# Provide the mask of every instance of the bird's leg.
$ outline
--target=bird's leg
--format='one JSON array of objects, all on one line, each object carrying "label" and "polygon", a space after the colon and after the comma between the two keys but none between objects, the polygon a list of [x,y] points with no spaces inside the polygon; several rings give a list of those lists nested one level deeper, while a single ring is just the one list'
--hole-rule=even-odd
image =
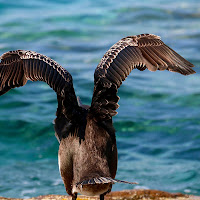
[{"label": "bird's leg", "polygon": [[104,194],[101,194],[100,196],[100,200],[104,200]]},{"label": "bird's leg", "polygon": [[107,192],[104,193],[100,195],[100,200],[104,200],[104,196],[109,193],[111,192],[112,186],[111,184],[110,187]]},{"label": "bird's leg", "polygon": [[76,200],[77,198],[77,193],[74,193],[72,196],[72,200]]}]

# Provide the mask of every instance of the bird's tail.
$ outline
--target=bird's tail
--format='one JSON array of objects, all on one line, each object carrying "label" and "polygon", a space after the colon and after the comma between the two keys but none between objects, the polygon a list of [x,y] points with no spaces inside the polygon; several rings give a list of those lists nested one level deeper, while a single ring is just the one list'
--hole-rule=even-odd
[{"label": "bird's tail", "polygon": [[118,183],[133,184],[139,184],[136,182],[131,182],[125,181],[114,179],[110,177],[96,177],[98,178],[93,178],[81,181],[81,182],[76,183],[76,186],[83,185],[81,186],[85,185],[100,184],[105,184],[109,183],[113,184]]}]

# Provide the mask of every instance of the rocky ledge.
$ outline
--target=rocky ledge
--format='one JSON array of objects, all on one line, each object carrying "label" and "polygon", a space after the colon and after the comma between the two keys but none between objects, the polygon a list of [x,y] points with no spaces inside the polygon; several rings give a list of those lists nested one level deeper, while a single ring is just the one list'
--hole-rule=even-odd
[{"label": "rocky ledge", "polygon": [[[126,190],[122,191],[112,192],[105,196],[105,200],[151,200],[200,200],[200,197],[196,196],[189,195],[185,195],[180,193],[170,193],[162,191],[154,190]],[[44,196],[40,196],[28,199],[29,200],[71,200],[71,197],[62,195],[46,195]],[[99,198],[97,197],[90,197],[79,195],[77,199],[78,200],[99,200]],[[0,197],[0,200],[22,200],[20,199],[12,198],[8,198]]]}]

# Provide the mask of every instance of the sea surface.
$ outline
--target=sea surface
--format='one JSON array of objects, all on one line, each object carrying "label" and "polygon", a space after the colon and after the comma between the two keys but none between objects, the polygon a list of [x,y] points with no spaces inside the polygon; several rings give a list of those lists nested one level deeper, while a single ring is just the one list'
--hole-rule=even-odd
[{"label": "sea surface", "polygon": [[[118,115],[114,117],[119,157],[117,179],[139,182],[137,186],[121,184],[115,184],[113,190],[141,188],[157,189],[172,192],[179,192],[200,195],[200,54],[200,0],[145,0],[141,1],[131,0],[104,0],[100,1],[86,0],[20,0],[16,1],[10,0],[0,0],[0,54],[8,51],[17,49],[34,50],[50,57],[55,60],[64,67],[72,74],[76,93],[81,99],[84,104],[90,104],[93,91],[93,73],[103,55],[112,45],[123,37],[145,33],[151,33],[161,36],[164,42],[195,65],[196,74],[189,76],[184,76],[166,71],[154,72],[134,70],[120,88],[118,93],[120,97]],[[25,198],[48,194],[66,194],[64,186],[59,173],[57,155],[59,145],[54,135],[53,123],[57,106],[56,94],[48,85],[42,82],[28,82],[26,86],[12,90],[8,93],[0,97],[0,196]]]}]

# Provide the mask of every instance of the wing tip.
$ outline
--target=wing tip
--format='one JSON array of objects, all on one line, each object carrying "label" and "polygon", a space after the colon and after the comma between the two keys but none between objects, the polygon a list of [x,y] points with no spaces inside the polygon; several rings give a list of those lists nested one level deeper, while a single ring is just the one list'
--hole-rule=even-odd
[{"label": "wing tip", "polygon": [[184,68],[183,70],[179,69],[181,68],[179,67],[175,68],[169,68],[167,69],[171,72],[176,72],[186,76],[191,75],[196,73],[196,71],[195,71],[191,68],[187,67],[189,68]]},{"label": "wing tip", "polygon": [[184,75],[191,75],[196,73],[197,72],[192,69],[190,69],[190,72]]}]

